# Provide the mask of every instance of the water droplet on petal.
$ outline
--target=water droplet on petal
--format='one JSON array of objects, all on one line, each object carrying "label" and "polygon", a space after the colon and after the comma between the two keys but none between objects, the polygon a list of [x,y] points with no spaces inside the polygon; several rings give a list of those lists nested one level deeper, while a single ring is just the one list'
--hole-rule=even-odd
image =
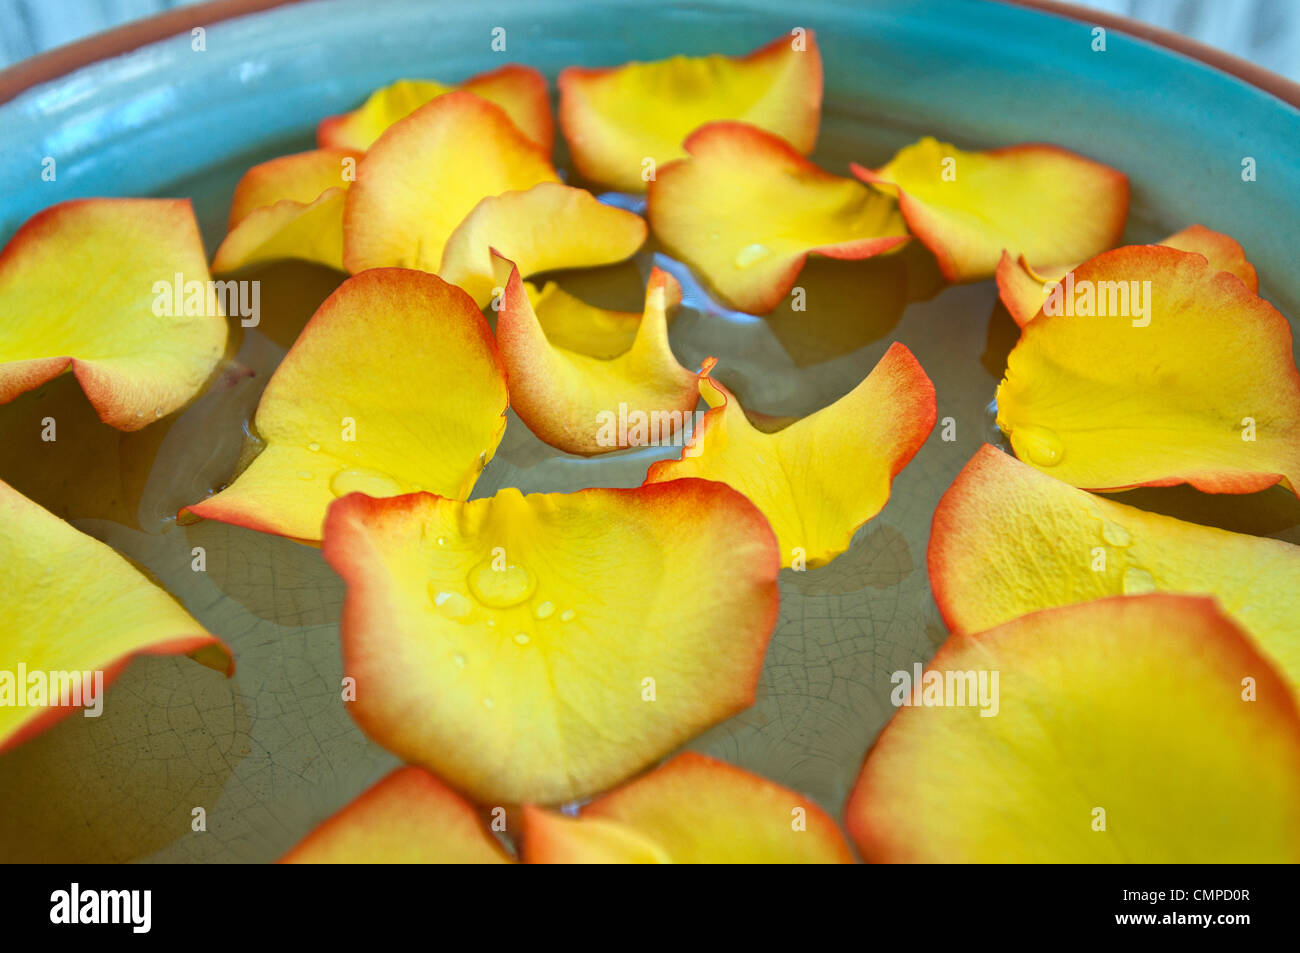
[{"label": "water droplet on petal", "polygon": [[571,609],[567,609],[562,612],[560,616],[561,621],[566,622],[572,621],[575,616],[575,612]]},{"label": "water droplet on petal", "polygon": [[466,667],[467,661],[464,655],[457,652],[453,657],[453,661],[457,668],[463,669]]},{"label": "water droplet on petal", "polygon": [[510,564],[504,569],[495,569],[491,558],[472,569],[468,575],[468,584],[471,592],[478,601],[487,606],[495,608],[505,608],[519,604],[531,596],[536,586],[536,581],[524,567]]},{"label": "water droplet on petal", "polygon": [[745,247],[735,256],[734,263],[737,268],[743,269],[762,261],[771,256],[771,250],[763,244],[755,243]]},{"label": "water droplet on petal", "polygon": [[446,546],[447,542],[446,537],[439,536],[435,542],[438,547],[442,547]]},{"label": "water droplet on petal", "polygon": [[319,452],[320,448],[320,444],[316,442],[312,442],[308,444],[308,450],[312,452]]},{"label": "water droplet on petal", "polygon": [[1055,432],[1043,427],[1031,426],[1015,427],[1012,434],[1013,444],[1017,451],[1022,451],[1035,466],[1050,467],[1057,465],[1063,457],[1064,449],[1060,439]]},{"label": "water droplet on petal", "polygon": [[402,493],[402,486],[389,475],[378,471],[361,468],[350,468],[338,472],[331,478],[330,489],[336,496],[341,497],[353,492],[359,492],[372,497],[378,498],[394,496]]},{"label": "water droplet on petal", "polygon": [[530,640],[530,636],[526,633],[520,632],[513,636],[513,641],[520,645],[526,645]]},{"label": "water droplet on petal", "polygon": [[545,619],[553,614],[555,608],[553,603],[549,601],[543,601],[536,606],[534,610],[534,615],[539,619]]},{"label": "water droplet on petal", "polygon": [[441,589],[431,582],[428,587],[431,600],[437,610],[443,617],[458,621],[465,621],[473,611],[473,605],[469,598],[458,592]]},{"label": "water droplet on petal", "polygon": [[1124,572],[1122,578],[1122,590],[1125,595],[1138,595],[1156,591],[1156,583],[1151,573],[1138,567],[1127,567]]},{"label": "water droplet on petal", "polygon": [[494,707],[494,701],[490,698],[485,697],[482,701],[485,708],[490,708]]},{"label": "water droplet on petal", "polygon": [[1132,537],[1125,528],[1116,523],[1103,519],[1102,528],[1103,540],[1110,545],[1122,548],[1132,545]]}]

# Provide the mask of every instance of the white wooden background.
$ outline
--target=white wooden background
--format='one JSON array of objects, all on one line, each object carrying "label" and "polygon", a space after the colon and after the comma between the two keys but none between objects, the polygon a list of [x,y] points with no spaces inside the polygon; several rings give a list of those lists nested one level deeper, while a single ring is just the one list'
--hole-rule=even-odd
[{"label": "white wooden background", "polygon": [[[1130,16],[1192,37],[1235,54],[1300,82],[1300,0],[1076,0],[1081,5]],[[0,0],[0,68],[45,50],[166,9],[197,2],[193,0]]]}]

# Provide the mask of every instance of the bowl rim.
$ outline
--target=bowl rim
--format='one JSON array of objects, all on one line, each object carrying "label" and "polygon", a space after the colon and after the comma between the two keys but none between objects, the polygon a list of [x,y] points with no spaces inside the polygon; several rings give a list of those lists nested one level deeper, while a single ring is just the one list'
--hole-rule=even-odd
[{"label": "bowl rim", "polygon": [[[223,21],[309,0],[207,0],[205,2],[169,10],[30,57],[0,71],[0,104],[6,103],[32,87],[59,78],[95,62],[124,54],[146,45]],[[1256,64],[1174,32],[1126,17],[1057,0],[994,0],[1002,4],[1024,8],[1114,30],[1194,60],[1243,81],[1295,107],[1300,109],[1300,84]]]}]

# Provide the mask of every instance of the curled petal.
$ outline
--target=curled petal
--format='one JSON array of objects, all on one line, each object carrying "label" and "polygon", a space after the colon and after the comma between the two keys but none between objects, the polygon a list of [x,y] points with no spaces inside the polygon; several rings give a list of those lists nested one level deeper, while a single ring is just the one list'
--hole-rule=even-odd
[{"label": "curled petal", "polygon": [[1197,223],[1163,239],[1159,244],[1187,252],[1193,252],[1205,256],[1213,268],[1233,274],[1253,293],[1258,294],[1259,282],[1256,270],[1246,257],[1243,247],[1230,236],[1207,228]]},{"label": "curled petal", "polygon": [[528,863],[787,863],[852,863],[852,854],[834,822],[806,797],[736,767],[693,752],[685,752],[651,772],[587,804],[576,821],[535,809],[526,810],[523,856]]},{"label": "curled petal", "polygon": [[648,216],[657,237],[675,254],[701,274],[729,305],[755,314],[770,311],[790,292],[810,253],[842,259],[865,259],[909,240],[895,201],[853,180],[829,174],[807,160],[782,139],[753,126],[734,122],[717,122],[696,130],[683,143],[689,157],[663,167],[649,187]]},{"label": "curled petal", "polygon": [[1225,531],[1146,512],[1072,487],[985,445],[964,468],[936,508],[927,560],[935,599],[951,631],[981,631],[1035,610],[1115,595],[1158,591],[1213,594],[1225,610],[1254,636],[1291,682],[1300,686],[1300,635],[1295,626],[1295,581],[1300,578],[1300,547],[1279,541]]},{"label": "curled petal", "polygon": [[[647,285],[644,314],[630,349],[610,360],[595,358],[551,344],[539,323],[517,269],[511,268],[498,318],[497,337],[511,386],[511,403],[519,417],[546,443],[570,453],[592,455],[635,445],[666,444],[683,431],[698,400],[697,376],[677,363],[668,342],[666,309],[682,295],[674,277],[654,268]],[[640,431],[620,423],[623,418],[644,421]]]},{"label": "curled petal", "polygon": [[[1077,268],[1079,263],[1035,270],[1022,254],[1017,261],[1004,251],[997,268],[996,276],[1000,297],[1014,320],[1021,328],[1038,314],[1049,295],[1051,286],[1061,280],[1065,274]],[[1246,259],[1243,247],[1228,235],[1197,225],[1192,225],[1162,240],[1158,244],[1188,252],[1194,252],[1205,256],[1213,268],[1237,275],[1252,293],[1258,293],[1258,279],[1255,267]]]},{"label": "curled petal", "polygon": [[1122,233],[1129,205],[1129,183],[1123,173],[1051,144],[1027,144],[981,152],[968,152],[927,137],[900,151],[888,164],[874,171],[854,164],[854,174],[896,196],[909,229],[934,253],[945,278],[953,283],[992,277],[1004,249],[1044,267],[1081,261],[1117,244]]},{"label": "curled petal", "polygon": [[357,490],[380,498],[425,489],[459,499],[469,495],[480,471],[492,457],[504,431],[507,396],[504,375],[488,325],[467,295],[437,277],[406,269],[374,269],[345,281],[320,307],[273,375],[259,403],[253,425],[265,446],[233,483],[219,493],[188,508],[195,515],[304,540],[319,540],[327,507],[337,497]]},{"label": "curled petal", "polygon": [[1021,459],[1075,486],[1100,490],[1187,482],[1206,492],[1237,493],[1256,492],[1283,480],[1294,491],[1300,478],[1300,378],[1292,354],[1292,336],[1287,320],[1233,275],[1216,269],[1205,257],[1159,246],[1127,246],[1093,258],[1065,276],[1040,316],[1029,323],[1008,358],[1006,375],[997,392],[998,424]]},{"label": "curled petal", "polygon": [[677,56],[666,60],[599,69],[569,67],[559,74],[560,123],[578,169],[587,180],[630,193],[644,192],[655,168],[684,155],[682,143],[691,132],[711,121],[728,120],[744,121],[785,139],[801,154],[811,153],[817,137],[822,99],[822,61],[813,33],[802,32],[782,37],[738,59],[717,54],[703,57]]},{"label": "curled petal", "polygon": [[493,251],[515,263],[524,277],[548,271],[613,264],[631,257],[646,240],[645,220],[630,212],[599,202],[591,193],[554,182],[542,182],[525,191],[513,191],[483,199],[456,229],[445,245],[440,273],[444,279],[465,289],[482,309],[490,303],[496,283]]},{"label": "curled petal", "polygon": [[[0,752],[9,749],[45,730],[80,704],[94,707],[104,702],[95,691],[114,678],[135,654],[187,654],[203,664],[228,674],[234,671],[229,650],[165,592],[108,546],[81,532],[0,481],[0,586],[5,594],[5,607],[0,616]],[[62,676],[75,680],[65,686]]]},{"label": "curled petal", "polygon": [[936,417],[935,388],[911,353],[903,344],[894,343],[871,373],[846,396],[818,412],[772,432],[751,423],[734,397],[714,379],[701,376],[698,389],[710,406],[680,460],[655,463],[648,469],[647,484],[693,476],[727,483],[750,498],[771,522],[781,549],[783,568],[795,565],[822,566],[847,549],[855,531],[882,510],[889,497],[892,479],[906,466],[932,430]]},{"label": "curled petal", "polygon": [[[1218,863],[1300,861],[1300,717],[1286,685],[1237,627],[1206,598],[1152,594],[1112,598],[1034,613],[982,633],[953,635],[934,657],[920,686],[896,686],[895,703],[905,701],[871,749],[846,809],[846,825],[866,860],[880,862]],[[960,684],[994,686],[998,686],[976,704],[955,704]]]},{"label": "curled petal", "polygon": [[320,825],[282,859],[280,863],[313,864],[485,864],[511,863],[511,859],[484,825],[472,805],[424,769],[410,766],[395,770]]},{"label": "curled petal", "polygon": [[538,183],[559,181],[546,152],[518,130],[501,108],[470,93],[457,90],[438,97],[392,125],[367,152],[357,167],[357,180],[348,191],[344,213],[344,263],[351,273],[382,266],[409,267],[435,273],[441,268],[444,247],[451,234],[482,199],[512,190],[525,190]]},{"label": "curled petal", "polygon": [[183,406],[202,389],[225,351],[227,324],[208,274],[206,256],[189,201],[158,199],[88,199],[60,203],[27,220],[0,254],[0,403],[7,402],[70,369],[102,421],[120,430],[135,431]]},{"label": "curled petal", "polygon": [[358,689],[349,710],[371,738],[410,762],[423,764],[483,803],[560,802],[602,790],[641,769],[694,735],[751,704],[778,606],[776,543],[764,518],[746,499],[721,484],[686,479],[661,486],[522,496],[515,488],[465,503],[420,493],[382,501],[354,493],[330,506],[322,552],[347,585],[342,627],[344,670]]},{"label": "curled petal", "polygon": [[365,151],[393,124],[433,99],[457,89],[472,93],[500,107],[523,133],[549,154],[553,148],[554,128],[545,78],[535,69],[515,64],[477,75],[457,86],[448,86],[434,81],[416,80],[401,80],[373,92],[358,110],[323,119],[317,129],[317,142],[323,148],[338,148]]},{"label": "curled petal", "polygon": [[275,158],[251,167],[241,178],[234,191],[228,224],[231,230],[256,210],[286,200],[305,206],[331,188],[345,189],[351,181],[349,173],[362,153],[344,149],[318,149]]},{"label": "curled petal", "polygon": [[[604,360],[610,360],[628,351],[635,340],[643,318],[643,312],[628,312],[597,307],[564,290],[557,282],[547,282],[540,290],[525,281],[525,287],[531,304],[548,341],[557,348]],[[669,320],[681,301],[681,287],[676,281],[665,281],[665,308]]]},{"label": "curled petal", "polygon": [[277,261],[291,259],[311,262],[342,271],[342,215],[344,204],[344,189],[332,188],[304,206],[287,199],[253,211],[228,233],[214,256],[212,268],[215,274],[227,274],[242,269]]},{"label": "curled petal", "polygon": [[1022,328],[1039,313],[1048,297],[1050,287],[1071,270],[1071,266],[1060,266],[1036,270],[1030,266],[1022,254],[1017,260],[1004,250],[996,269],[995,276],[1000,298],[1016,324]]},{"label": "curled petal", "polygon": [[229,231],[213,259],[213,271],[219,274],[280,259],[300,259],[342,270],[342,216],[345,192],[352,180],[360,153],[341,149],[320,149],[274,159],[250,168],[236,186],[229,217]]}]

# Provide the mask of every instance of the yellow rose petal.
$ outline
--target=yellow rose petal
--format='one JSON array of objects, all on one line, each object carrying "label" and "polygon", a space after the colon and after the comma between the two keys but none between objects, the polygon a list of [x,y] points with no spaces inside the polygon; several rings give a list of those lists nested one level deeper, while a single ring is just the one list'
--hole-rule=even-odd
[{"label": "yellow rose petal", "polygon": [[439,275],[466,290],[480,307],[488,306],[496,284],[493,252],[514,262],[523,277],[549,271],[601,266],[629,259],[645,241],[646,227],[644,220],[630,212],[601,203],[588,192],[553,182],[542,182],[524,191],[512,191],[483,199],[448,238]]},{"label": "yellow rose petal", "polygon": [[583,806],[579,819],[573,820],[534,809],[526,814],[523,857],[530,863],[852,864],[852,855],[834,822],[808,798],[736,767],[693,752],[685,752],[651,772]]},{"label": "yellow rose petal", "polygon": [[226,348],[227,326],[215,288],[211,285],[204,249],[189,201],[158,199],[86,199],[60,203],[27,220],[0,254],[0,403],[5,403],[70,369],[102,421],[122,431],[135,431],[183,406],[196,396],[214,371]]},{"label": "yellow rose petal", "polygon": [[456,91],[438,97],[389,127],[358,163],[357,180],[347,192],[344,214],[344,264],[353,274],[374,267],[393,266],[415,268],[436,274],[441,268],[444,247],[454,230],[483,198],[514,190],[525,190],[538,183],[559,181],[546,152],[523,134],[501,108],[468,92]]},{"label": "yellow rose petal", "polygon": [[1157,591],[1213,594],[1228,613],[1254,636],[1292,683],[1300,686],[1300,631],[1296,625],[1296,584],[1300,577],[1300,546],[1226,531],[1147,512],[1072,487],[985,445],[965,467],[936,508],[927,560],[936,601],[952,631],[981,631],[1035,610],[1114,595]]},{"label": "yellow rose petal", "polygon": [[80,705],[92,708],[113,703],[95,695],[97,688],[108,684],[136,654],[185,654],[228,675],[234,671],[229,649],[191,616],[180,604],[110,547],[82,533],[0,481],[0,587],[5,593],[5,608],[0,617],[0,751],[14,747],[45,730]]},{"label": "yellow rose petal", "polygon": [[383,497],[424,489],[457,498],[467,497],[484,465],[492,458],[504,432],[507,395],[504,375],[489,328],[468,295],[434,276],[406,269],[374,269],[347,280],[321,305],[268,383],[253,424],[265,447],[226,489],[187,508],[196,515],[304,540],[319,540],[327,507],[335,498],[357,491]]},{"label": "yellow rose petal", "polygon": [[1101,490],[1187,482],[1206,492],[1243,493],[1259,491],[1281,481],[1294,491],[1300,478],[1300,383],[1288,321],[1232,274],[1217,269],[1204,256],[1159,246],[1129,246],[1096,256],[1066,275],[1040,315],[1025,326],[997,393],[998,424],[1021,459],[1075,486]]},{"label": "yellow rose petal", "polygon": [[472,805],[422,768],[408,766],[394,771],[311,832],[302,842],[281,859],[281,863],[308,864],[498,864],[512,861],[486,827]]},{"label": "yellow rose petal", "polygon": [[666,310],[682,296],[675,279],[656,268],[648,281],[644,316],[628,351],[607,360],[568,350],[549,341],[534,311],[517,269],[511,268],[498,318],[497,337],[510,383],[512,408],[529,427],[544,442],[570,453],[592,455],[638,445],[671,445],[685,431],[698,400],[697,376],[677,363],[668,341]]},{"label": "yellow rose petal", "polygon": [[701,377],[698,389],[710,406],[681,459],[652,464],[645,481],[653,483],[690,476],[725,482],[748,496],[771,522],[779,540],[783,567],[820,567],[847,549],[856,530],[882,510],[889,497],[892,479],[904,468],[932,430],[936,416],[934,386],[907,347],[895,342],[865,380],[836,403],[770,434],[754,426],[733,396],[710,377]]},{"label": "yellow rose petal", "polygon": [[[1034,613],[976,635],[953,635],[933,658],[917,695],[899,681],[894,693],[914,703],[899,709],[872,748],[846,808],[847,825],[865,859],[875,862],[1078,863],[1300,863],[1300,719],[1288,688],[1237,627],[1207,599],[1154,594],[1137,597],[1118,597]],[[984,717],[990,707],[957,704],[956,685],[978,683],[982,672],[986,689],[998,675],[996,716]]]},{"label": "yellow rose petal", "polygon": [[[1040,312],[1052,286],[1081,263],[1074,263],[1042,269],[1034,269],[1022,254],[1017,260],[1004,251],[996,272],[1000,297],[1014,320],[1022,327]],[[1237,275],[1252,293],[1258,293],[1258,279],[1255,267],[1246,259],[1243,247],[1228,235],[1197,225],[1192,225],[1162,240],[1158,244],[1188,252],[1194,252],[1205,256],[1213,268]]]},{"label": "yellow rose petal", "polygon": [[934,253],[945,279],[956,282],[992,277],[1004,250],[1044,267],[1080,261],[1115,245],[1122,234],[1129,204],[1129,183],[1122,173],[1057,146],[1026,144],[981,152],[961,150],[927,136],[900,151],[886,166],[872,170],[854,164],[853,173],[896,197],[909,229]]},{"label": "yellow rose petal", "polygon": [[568,67],[559,74],[560,122],[579,172],[590,181],[626,192],[643,192],[657,168],[684,155],[682,143],[691,132],[711,121],[734,120],[746,122],[784,138],[800,153],[810,153],[817,139],[822,97],[822,61],[813,33],[800,30],[739,58],[716,54],[700,57],[677,56],[656,62],[634,62],[611,68]]},{"label": "yellow rose petal", "polygon": [[490,498],[459,502],[424,493],[379,500],[355,493],[331,505],[322,552],[348,586],[342,625],[344,673],[357,681],[351,713],[370,737],[407,761],[424,765],[483,803],[557,803],[603,790],[655,761],[691,737],[751,704],[777,610],[777,553],[768,523],[747,500],[722,484],[687,479],[651,487],[527,495],[510,488]]},{"label": "yellow rose petal", "polygon": [[455,89],[467,91],[499,106],[522,132],[548,153],[553,147],[554,128],[545,78],[536,69],[512,64],[475,76],[456,86],[448,86],[434,81],[418,80],[400,80],[373,92],[357,110],[322,120],[317,129],[317,142],[323,148],[343,148],[361,151],[368,149],[390,126],[430,101]]},{"label": "yellow rose petal", "polygon": [[781,138],[744,123],[718,122],[697,129],[683,143],[689,157],[663,167],[649,189],[647,214],[656,235],[666,247],[698,272],[728,305],[755,314],[770,312],[790,292],[810,254],[846,259],[863,259],[891,249],[909,240],[896,201],[850,178],[834,176],[811,163]]}]

